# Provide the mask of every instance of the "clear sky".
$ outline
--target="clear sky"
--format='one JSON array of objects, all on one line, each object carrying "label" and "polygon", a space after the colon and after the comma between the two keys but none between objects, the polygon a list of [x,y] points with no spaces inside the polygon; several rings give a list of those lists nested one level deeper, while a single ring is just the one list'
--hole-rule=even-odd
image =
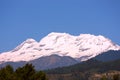
[{"label": "clear sky", "polygon": [[74,35],[78,35],[82,33],[88,33],[96,35],[102,35],[110,39],[114,42],[120,45],[120,0],[0,0],[0,52],[8,51],[14,48],[22,42],[28,38],[32,38],[38,41],[45,36],[51,32],[65,32]]}]

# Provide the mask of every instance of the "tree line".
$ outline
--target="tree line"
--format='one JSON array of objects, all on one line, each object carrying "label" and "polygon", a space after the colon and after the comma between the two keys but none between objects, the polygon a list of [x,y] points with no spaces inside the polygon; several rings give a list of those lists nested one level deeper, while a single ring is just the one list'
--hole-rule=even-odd
[{"label": "tree line", "polygon": [[35,70],[33,65],[31,64],[27,64],[22,67],[20,67],[15,70],[13,68],[11,65],[8,65],[0,69],[0,80],[48,80],[45,73],[42,71],[37,71]]}]

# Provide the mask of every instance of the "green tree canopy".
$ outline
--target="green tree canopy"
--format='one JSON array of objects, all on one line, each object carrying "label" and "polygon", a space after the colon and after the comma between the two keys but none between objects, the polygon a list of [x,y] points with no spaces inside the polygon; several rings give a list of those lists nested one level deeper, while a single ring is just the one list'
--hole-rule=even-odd
[{"label": "green tree canopy", "polygon": [[12,66],[8,65],[5,67],[0,69],[0,80],[47,80],[46,75],[45,73],[41,71],[37,71],[35,70],[33,65],[31,64],[27,64],[22,67],[17,68],[15,71],[13,70]]}]

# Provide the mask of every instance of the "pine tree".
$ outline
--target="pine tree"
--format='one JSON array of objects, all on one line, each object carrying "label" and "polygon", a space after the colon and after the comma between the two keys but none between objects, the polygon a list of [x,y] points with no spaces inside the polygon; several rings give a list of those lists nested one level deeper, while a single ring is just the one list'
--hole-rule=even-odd
[{"label": "pine tree", "polygon": [[14,71],[12,67],[13,66],[8,65],[7,66],[1,69],[0,72],[0,80],[13,80],[12,77],[13,79],[13,75]]},{"label": "pine tree", "polygon": [[21,68],[16,69],[16,71],[15,72],[17,77],[22,80],[30,80],[33,75],[35,74],[35,70],[33,65],[31,64],[27,64]]},{"label": "pine tree", "polygon": [[12,66],[8,65],[5,67],[0,69],[0,80],[47,80],[46,75],[45,73],[41,71],[37,71],[35,70],[33,65],[31,64],[26,64],[25,66],[17,68],[15,71],[13,70]]}]

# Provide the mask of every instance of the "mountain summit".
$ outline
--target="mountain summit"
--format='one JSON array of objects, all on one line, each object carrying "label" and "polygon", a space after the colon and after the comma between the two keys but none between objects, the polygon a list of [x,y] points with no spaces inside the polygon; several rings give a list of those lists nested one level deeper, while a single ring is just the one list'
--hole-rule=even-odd
[{"label": "mountain summit", "polygon": [[102,53],[110,50],[120,50],[120,46],[119,46],[111,41],[110,39],[106,38],[105,37],[100,35],[98,36],[93,35],[89,34],[81,34],[78,36],[74,36],[67,33],[60,33],[52,32],[38,42],[33,39],[28,39],[22,43],[14,49],[8,52],[1,53],[0,56],[0,63],[9,62],[29,61],[42,57],[47,56],[53,55],[66,56],[67,56],[71,57],[77,60],[84,61],[85,61]]}]

